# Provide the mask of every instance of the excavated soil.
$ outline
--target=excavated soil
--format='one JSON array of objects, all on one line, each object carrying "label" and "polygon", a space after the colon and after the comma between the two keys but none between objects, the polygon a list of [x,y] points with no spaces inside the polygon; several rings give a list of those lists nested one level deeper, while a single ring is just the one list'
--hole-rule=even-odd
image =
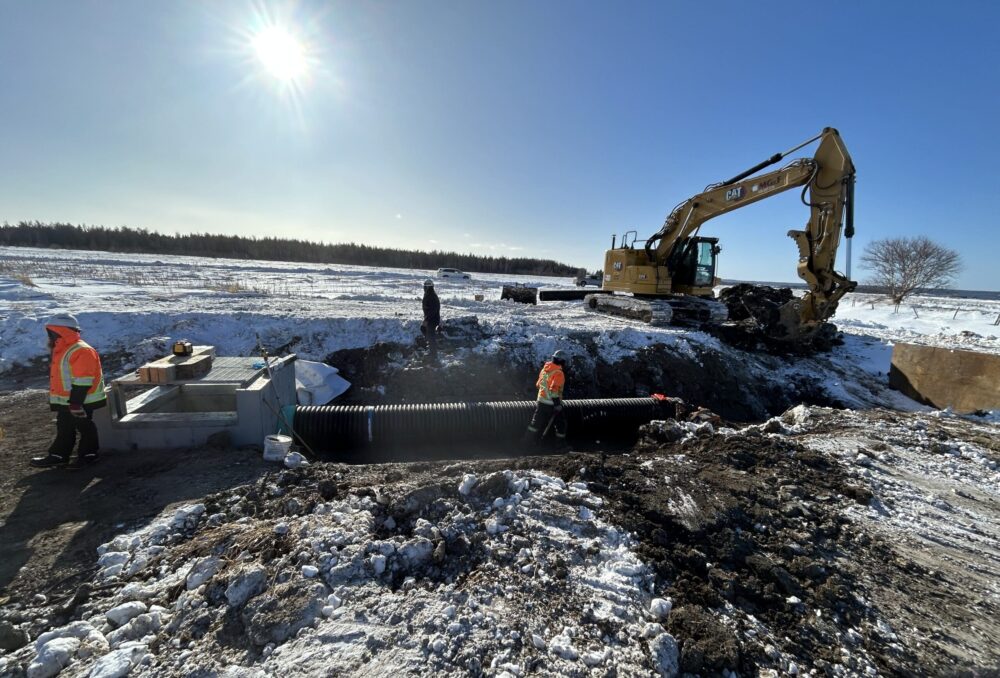
[{"label": "excavated soil", "polygon": [[[96,467],[76,471],[32,469],[28,457],[43,454],[55,429],[39,379],[27,372],[5,375],[4,386],[20,389],[0,395],[0,644],[69,623],[101,637],[96,647],[127,653],[136,674],[187,676],[196,668],[210,674],[234,665],[325,676],[327,656],[334,649],[345,673],[388,670],[427,675],[677,675],[797,675],[813,670],[826,675],[988,675],[1000,665],[1000,508],[996,427],[920,415],[796,408],[763,424],[716,430],[711,425],[669,421],[647,425],[634,448],[581,447],[561,456],[533,456],[519,444],[493,444],[491,460],[371,465],[322,464],[277,472],[254,449],[108,453]],[[783,358],[712,349],[711,343],[644,347],[611,363],[602,359],[595,337],[577,336],[568,371],[567,399],[665,394],[714,410],[727,422],[760,422],[800,404],[842,406],[825,390],[821,369],[784,370]],[[472,352],[485,334],[474,321],[453,326],[441,344],[441,364],[428,365],[422,346],[380,345],[327,356],[354,385],[341,403],[531,399],[539,364],[523,350],[496,357]],[[119,628],[103,620],[105,612],[141,593],[150,612]],[[23,675],[35,652],[30,646],[0,655],[0,675]],[[144,526],[184,504],[168,531],[150,542]],[[128,568],[96,564],[114,544]],[[73,675],[89,673],[96,657],[80,654]],[[274,657],[298,657],[286,666]]]},{"label": "excavated soil", "polygon": [[[760,421],[800,403],[843,407],[825,388],[823,374],[806,370],[791,373],[779,383],[773,379],[773,371],[785,365],[781,357],[719,350],[709,345],[694,344],[685,352],[659,344],[643,347],[612,362],[603,359],[593,336],[574,336],[566,339],[575,350],[565,369],[567,376],[566,399],[640,397],[659,392],[710,409],[729,421],[747,422]],[[337,403],[370,405],[379,403],[491,401],[534,399],[539,363],[518,353],[484,355],[467,351],[486,335],[473,324],[459,329],[450,328],[451,336],[440,341],[440,364],[429,365],[421,343],[417,347],[380,344],[370,348],[339,351],[326,357],[326,362],[339,368],[340,374],[353,383],[351,389]],[[746,355],[754,356],[754,363],[741,359]]]},{"label": "excavated soil", "polygon": [[[299,670],[319,676],[309,648],[358,646],[350,661],[377,662],[390,648],[411,649],[418,674],[600,675],[686,672],[697,675],[793,675],[813,670],[825,675],[993,675],[1000,664],[1000,608],[996,580],[1000,555],[1000,504],[975,475],[995,476],[1000,450],[990,429],[954,419],[938,423],[918,415],[797,409],[764,425],[717,432],[708,425],[653,423],[630,454],[579,453],[542,457],[520,456],[494,460],[353,466],[327,464],[280,472],[265,470],[251,452],[196,450],[156,460],[109,455],[93,475],[27,469],[20,454],[36,451],[47,417],[36,394],[4,396],[5,448],[2,534],[5,602],[0,616],[35,635],[60,623],[92,618],[128,599],[122,586],[155,591],[146,601],[167,616],[145,631],[141,669],[152,675],[188,675],[196,667],[254,666],[286,642]],[[632,536],[624,543],[650,571],[641,597],[671,600],[673,609],[643,630],[649,646],[571,585],[594,552],[586,544],[611,528],[570,526],[590,514]],[[96,545],[186,498],[204,503],[168,539],[151,564],[128,576],[93,579]],[[356,538],[362,524],[375,549],[349,591],[297,574],[313,557],[307,544],[341,538],[321,527],[325,515]],[[950,475],[927,506],[955,512],[942,520],[968,524],[974,540],[947,542],[938,528],[906,533],[906,501],[927,492],[898,484],[922,462]],[[531,490],[523,489],[526,523],[500,517],[518,504],[507,496],[535,473],[563,484],[536,505]],[[420,615],[441,594],[460,609],[438,622]],[[580,533],[559,551],[544,548],[556,525]],[[370,569],[379,544],[404,543],[381,569]],[[346,614],[323,622],[328,594],[343,597]],[[25,647],[6,668],[14,676],[33,656]],[[206,585],[194,590],[190,579],[203,569]],[[176,573],[178,585],[156,586]],[[88,670],[94,659],[80,658],[80,671]],[[385,600],[389,608],[356,607]],[[524,552],[538,560],[527,569]]]}]

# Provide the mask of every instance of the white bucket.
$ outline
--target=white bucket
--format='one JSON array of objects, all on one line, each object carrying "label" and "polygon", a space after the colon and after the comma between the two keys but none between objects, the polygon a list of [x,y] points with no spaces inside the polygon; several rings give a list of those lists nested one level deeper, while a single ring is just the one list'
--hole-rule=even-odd
[{"label": "white bucket", "polygon": [[279,462],[283,461],[289,450],[292,443],[292,438],[286,435],[278,434],[265,436],[263,455],[264,461],[275,461]]}]

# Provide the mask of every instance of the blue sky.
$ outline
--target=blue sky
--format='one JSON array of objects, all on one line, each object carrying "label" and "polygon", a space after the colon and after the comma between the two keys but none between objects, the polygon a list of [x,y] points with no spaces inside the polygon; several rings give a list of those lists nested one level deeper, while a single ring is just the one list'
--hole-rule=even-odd
[{"label": "blue sky", "polygon": [[[874,238],[924,234],[960,252],[966,265],[957,287],[998,290],[1000,147],[994,127],[1000,118],[1000,10],[995,2],[764,2],[471,2],[457,1],[271,3],[0,0],[0,221],[33,220],[144,227],[165,232],[221,232],[550,258],[590,268],[600,267],[612,234],[634,228],[647,237],[679,201],[831,126],[839,128],[858,169],[854,277],[863,246]],[[796,248],[785,231],[803,226],[808,215],[795,190],[707,223],[701,233],[722,238],[721,276],[740,279],[795,280]],[[251,45],[256,32],[277,24],[301,43],[308,65],[292,84],[271,75]]]}]

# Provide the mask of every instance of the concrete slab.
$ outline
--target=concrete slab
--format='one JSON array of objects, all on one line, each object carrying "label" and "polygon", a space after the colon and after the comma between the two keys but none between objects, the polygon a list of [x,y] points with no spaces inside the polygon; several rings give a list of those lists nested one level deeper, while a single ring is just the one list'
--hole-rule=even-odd
[{"label": "concrete slab", "polygon": [[900,343],[894,346],[889,376],[890,385],[917,401],[942,409],[949,408],[960,413],[967,413],[979,410],[1000,410],[1000,355]]}]

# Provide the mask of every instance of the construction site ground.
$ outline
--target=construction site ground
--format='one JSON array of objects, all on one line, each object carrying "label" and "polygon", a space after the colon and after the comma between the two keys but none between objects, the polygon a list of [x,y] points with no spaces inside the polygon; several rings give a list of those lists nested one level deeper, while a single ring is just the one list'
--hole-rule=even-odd
[{"label": "construction site ground", "polygon": [[[0,578],[3,621],[35,637],[54,628],[77,638],[62,675],[102,675],[112,657],[134,675],[384,675],[390,672],[469,675],[798,675],[988,675],[1000,666],[1000,449],[994,425],[945,414],[798,407],[764,423],[724,428],[673,422],[651,425],[632,449],[534,456],[515,448],[506,459],[355,466],[320,464],[290,471],[262,463],[258,451],[195,449],[172,453],[111,453],[90,470],[37,470],[27,466],[28,457],[44,452],[52,426],[43,391],[24,389],[0,396],[4,451],[0,461]],[[49,675],[34,642],[0,656],[0,675]],[[120,552],[128,576],[98,568],[98,546],[103,554]],[[106,612],[133,605],[131,618]]]}]

